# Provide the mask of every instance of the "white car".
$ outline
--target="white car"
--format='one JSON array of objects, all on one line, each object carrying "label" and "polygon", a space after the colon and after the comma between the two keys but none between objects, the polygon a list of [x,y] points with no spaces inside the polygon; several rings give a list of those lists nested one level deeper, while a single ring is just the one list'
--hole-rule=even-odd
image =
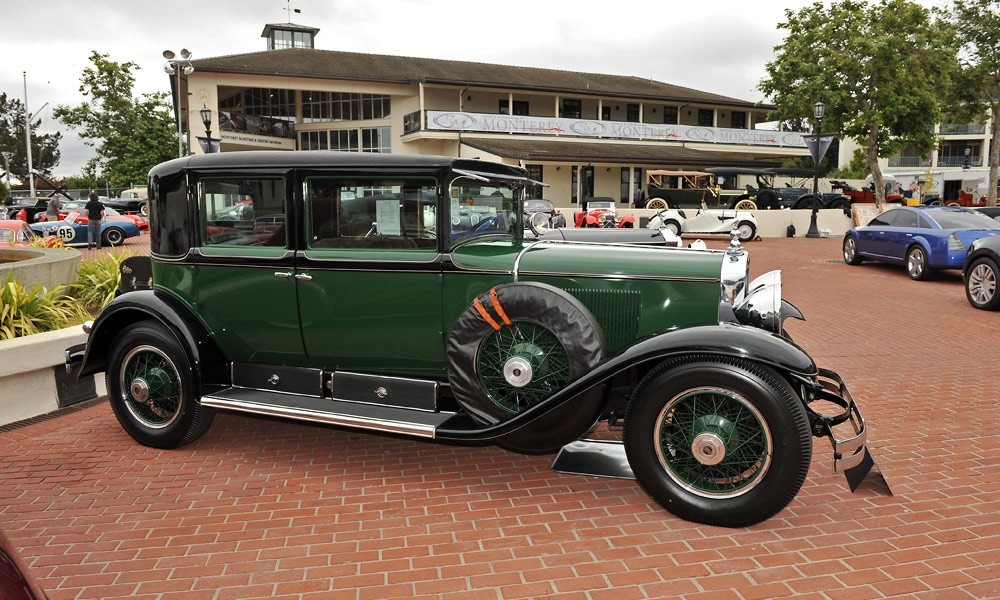
[{"label": "white car", "polygon": [[750,212],[738,211],[731,209],[707,209],[704,205],[692,216],[688,216],[689,211],[674,209],[667,209],[659,211],[649,220],[648,229],[668,229],[677,236],[683,233],[696,234],[729,234],[735,229],[739,234],[738,238],[742,242],[753,240],[756,236],[758,226],[755,218]]}]

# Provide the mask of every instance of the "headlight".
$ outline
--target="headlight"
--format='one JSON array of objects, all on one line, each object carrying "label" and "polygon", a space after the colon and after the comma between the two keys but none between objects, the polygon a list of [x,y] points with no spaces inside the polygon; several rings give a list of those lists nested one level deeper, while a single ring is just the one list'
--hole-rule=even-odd
[{"label": "headlight", "polygon": [[735,306],[743,296],[747,289],[749,256],[746,250],[741,247],[737,241],[726,251],[721,270],[721,302]]},{"label": "headlight", "polygon": [[529,227],[536,235],[541,236],[545,234],[550,229],[550,221],[548,215],[540,212],[532,213],[529,219]]},{"label": "headlight", "polygon": [[792,317],[803,319],[802,313],[789,303],[782,300],[781,295],[781,272],[776,270],[764,274],[753,280],[748,286],[746,295],[734,308],[735,314],[740,323],[776,333],[781,334],[785,318]]}]

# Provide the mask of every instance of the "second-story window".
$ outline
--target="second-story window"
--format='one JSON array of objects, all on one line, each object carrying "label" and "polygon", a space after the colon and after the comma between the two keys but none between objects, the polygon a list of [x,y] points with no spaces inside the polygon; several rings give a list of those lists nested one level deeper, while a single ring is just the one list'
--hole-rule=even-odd
[{"label": "second-story window", "polygon": [[714,111],[711,109],[698,109],[698,120],[697,122],[698,126],[713,127],[715,123],[714,120]]},{"label": "second-story window", "polygon": [[582,117],[582,101],[578,99],[563,99],[561,115],[560,116],[564,118],[576,118],[578,119]]},{"label": "second-story window", "polygon": [[626,105],[626,120],[629,122],[639,122],[640,118],[640,108],[639,104],[630,104],[632,103]]},{"label": "second-story window", "polygon": [[735,111],[731,113],[731,128],[743,129],[747,129],[746,112],[739,111]]},{"label": "second-story window", "polygon": [[513,113],[510,112],[508,100],[502,98],[499,102],[499,114],[510,114],[522,116],[526,116],[529,115],[529,105],[528,101],[519,101],[517,100],[513,101]]},{"label": "second-story window", "polygon": [[678,124],[678,108],[674,106],[663,106],[663,124]]}]

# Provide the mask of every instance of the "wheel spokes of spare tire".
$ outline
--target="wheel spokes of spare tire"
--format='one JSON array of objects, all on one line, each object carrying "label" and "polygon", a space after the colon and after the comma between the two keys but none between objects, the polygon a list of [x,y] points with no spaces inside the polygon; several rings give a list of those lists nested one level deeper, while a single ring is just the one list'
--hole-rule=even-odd
[{"label": "wheel spokes of spare tire", "polygon": [[500,407],[515,414],[531,408],[550,396],[571,381],[570,362],[565,349],[555,335],[542,325],[528,321],[514,321],[512,325],[491,333],[484,338],[477,355],[477,371],[484,390],[492,401]]}]

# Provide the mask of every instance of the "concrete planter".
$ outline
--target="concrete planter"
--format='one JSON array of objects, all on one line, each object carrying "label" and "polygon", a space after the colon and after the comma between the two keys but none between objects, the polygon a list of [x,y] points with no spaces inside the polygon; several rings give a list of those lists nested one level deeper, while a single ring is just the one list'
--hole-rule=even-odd
[{"label": "concrete planter", "polygon": [[64,350],[69,346],[85,342],[87,337],[79,324],[68,328],[0,342],[0,426],[43,415],[73,404],[96,397],[100,388],[102,394],[105,386],[103,375],[79,379],[73,374],[66,373]]},{"label": "concrete planter", "polygon": [[40,284],[47,289],[51,289],[58,285],[66,285],[74,283],[78,280],[78,272],[82,259],[81,253],[75,250],[40,248],[0,248],[0,281],[4,281],[9,271],[13,273],[13,278],[28,288],[36,284]]}]

